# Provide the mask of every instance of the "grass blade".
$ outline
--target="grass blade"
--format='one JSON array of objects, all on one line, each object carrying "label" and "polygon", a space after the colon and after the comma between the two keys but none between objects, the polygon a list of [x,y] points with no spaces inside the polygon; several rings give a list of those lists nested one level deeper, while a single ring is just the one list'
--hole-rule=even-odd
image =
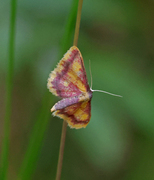
[{"label": "grass blade", "polygon": [[5,110],[4,129],[4,138],[2,144],[2,149],[1,164],[1,168],[0,179],[3,180],[7,179],[8,165],[9,159],[8,161],[9,147],[9,142],[10,142],[9,138],[10,134],[11,108],[13,83],[13,79],[14,61],[15,41],[15,32],[16,14],[16,9],[17,4],[16,0],[12,0],[11,3],[10,20],[9,39],[9,43],[8,56],[9,54],[8,61],[7,74],[6,85],[6,89]]},{"label": "grass blade", "polygon": [[44,98],[42,102],[42,106],[38,115],[38,117],[33,130],[30,140],[23,163],[21,167],[20,173],[18,179],[26,180],[30,179],[33,172],[36,166],[37,160],[42,146],[42,142],[44,137],[44,134],[48,124],[50,118],[50,113],[49,108],[50,110],[50,104],[51,100],[47,91],[44,96]]}]

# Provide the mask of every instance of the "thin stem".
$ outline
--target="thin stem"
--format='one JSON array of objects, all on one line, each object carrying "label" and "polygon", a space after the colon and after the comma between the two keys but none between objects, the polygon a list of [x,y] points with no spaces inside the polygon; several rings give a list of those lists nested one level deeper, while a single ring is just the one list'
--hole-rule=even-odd
[{"label": "thin stem", "polygon": [[77,46],[78,42],[79,32],[80,25],[81,15],[82,8],[83,0],[79,0],[78,7],[77,17],[76,21],[76,25],[74,39],[73,45],[76,46]]},{"label": "thin stem", "polygon": [[56,180],[60,180],[61,176],[62,165],[63,159],[64,148],[65,144],[65,140],[67,127],[67,122],[65,121],[63,121],[62,133],[61,138],[60,150],[59,154],[59,158],[58,162],[57,171]]},{"label": "thin stem", "polygon": [[8,168],[8,164],[9,144],[10,128],[11,110],[12,93],[13,85],[13,78],[14,62],[14,58],[15,40],[15,32],[16,14],[16,0],[12,0],[11,3],[10,23],[9,40],[9,44],[8,55],[9,53],[8,62],[7,74],[6,85],[6,89],[5,110],[4,129],[4,137],[2,147],[2,155],[1,170],[0,179],[2,180],[6,179]]},{"label": "thin stem", "polygon": [[[62,135],[61,136],[60,149],[58,163],[57,169],[56,180],[60,180],[61,176],[62,166],[63,161],[63,157],[64,151],[65,141],[67,126],[67,122],[65,121],[63,121]],[[76,22],[75,32],[73,45],[76,46],[77,46],[79,33],[80,22],[81,18],[81,13],[83,0],[79,0],[78,7],[77,17]]]}]

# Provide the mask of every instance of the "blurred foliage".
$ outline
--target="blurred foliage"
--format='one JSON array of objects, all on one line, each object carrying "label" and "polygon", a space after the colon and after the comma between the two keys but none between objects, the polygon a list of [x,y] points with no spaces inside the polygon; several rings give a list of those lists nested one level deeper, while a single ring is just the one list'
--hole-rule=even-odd
[{"label": "blurred foliage", "polygon": [[[128,0],[124,1],[119,0],[97,1],[83,1],[83,5],[81,23],[78,46],[83,56],[88,78],[90,81],[89,64],[90,58],[93,81],[93,89],[100,89],[122,95],[123,99],[96,92],[93,93],[92,106],[92,117],[90,122],[86,129],[76,130],[68,128],[66,139],[63,167],[62,174],[62,179],[71,180],[87,179],[90,180],[96,179],[115,180],[154,180],[154,155],[153,151],[154,145],[154,53],[154,26],[153,22],[154,16],[154,1],[150,0],[132,1]],[[13,111],[12,116],[9,176],[9,180],[16,179],[18,173],[28,146],[33,128],[36,123],[36,117],[39,113],[46,86],[48,76],[51,70],[53,70],[59,59],[61,40],[65,31],[65,27],[72,2],[71,0],[64,1],[60,0],[56,1],[36,1],[18,0],[17,20],[15,66],[13,98]],[[62,120],[54,117],[50,116],[50,120],[39,158],[33,178],[38,180],[55,178],[58,157]],[[2,1],[0,8],[0,15],[1,19],[0,24],[0,83],[0,133],[2,142],[3,130],[5,85],[6,75],[6,65],[8,49],[9,9],[10,1]],[[54,102],[51,101],[51,107],[59,99],[54,97]]]}]

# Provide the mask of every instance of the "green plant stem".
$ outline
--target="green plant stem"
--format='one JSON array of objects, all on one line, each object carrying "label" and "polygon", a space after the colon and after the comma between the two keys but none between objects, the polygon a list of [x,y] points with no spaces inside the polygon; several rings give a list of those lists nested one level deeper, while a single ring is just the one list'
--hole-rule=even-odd
[{"label": "green plant stem", "polygon": [[31,177],[36,166],[37,160],[40,153],[41,148],[45,132],[50,118],[49,118],[51,114],[50,114],[49,110],[51,106],[50,105],[51,99],[47,90],[42,101],[42,105],[38,114],[37,120],[34,126],[32,134],[30,140],[25,156],[24,160],[21,166],[20,172],[18,176],[18,179],[21,180],[27,180],[31,179]]},{"label": "green plant stem", "polygon": [[[65,144],[65,140],[67,128],[67,122],[65,121],[63,121],[62,133],[61,138],[60,147],[59,156],[57,168],[56,180],[60,180],[61,176],[62,166],[63,160],[64,148]],[[81,15],[83,0],[79,0],[78,7],[77,16],[76,23],[75,32],[73,45],[77,46],[79,34],[79,30],[80,26]]]},{"label": "green plant stem", "polygon": [[9,149],[9,145],[10,127],[11,111],[11,107],[13,83],[13,79],[14,61],[15,41],[15,32],[16,14],[16,7],[17,3],[16,0],[12,0],[11,3],[10,23],[9,36],[9,37],[8,60],[7,76],[6,83],[6,93],[5,106],[5,110],[4,129],[4,137],[2,147],[1,169],[0,178],[1,180],[5,180],[7,177],[8,168],[8,164],[9,160],[8,159]]}]

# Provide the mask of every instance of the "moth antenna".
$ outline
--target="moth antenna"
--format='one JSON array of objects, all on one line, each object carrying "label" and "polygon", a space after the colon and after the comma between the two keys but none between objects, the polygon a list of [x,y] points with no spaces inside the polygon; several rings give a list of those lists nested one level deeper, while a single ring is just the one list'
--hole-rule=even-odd
[{"label": "moth antenna", "polygon": [[117,95],[106,91],[98,90],[93,90],[92,87],[92,76],[91,67],[90,58],[89,60],[89,68],[91,79],[91,84],[90,89],[92,92],[97,91],[98,92],[102,92],[113,96],[122,97],[121,95]]},{"label": "moth antenna", "polygon": [[89,61],[89,68],[91,80],[91,84],[90,89],[92,89],[92,76],[91,67],[90,58]]},{"label": "moth antenna", "polygon": [[114,94],[112,93],[106,92],[108,91],[97,90],[93,90],[90,88],[92,92],[97,91],[98,92],[102,92],[110,95],[119,97],[123,97],[124,96]]}]

